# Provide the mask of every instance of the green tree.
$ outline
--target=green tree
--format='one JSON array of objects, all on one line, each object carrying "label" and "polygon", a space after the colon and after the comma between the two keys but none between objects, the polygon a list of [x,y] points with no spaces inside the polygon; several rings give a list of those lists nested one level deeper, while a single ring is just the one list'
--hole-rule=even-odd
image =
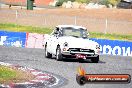
[{"label": "green tree", "polygon": [[112,6],[116,6],[120,1],[121,0],[109,0],[109,1]]},{"label": "green tree", "polygon": [[108,7],[109,3],[110,4],[109,0],[100,0],[99,3],[100,4],[104,5]]},{"label": "green tree", "polygon": [[93,0],[76,0],[76,2],[84,3],[88,3]]},{"label": "green tree", "polygon": [[63,3],[69,1],[74,2],[76,0],[58,0],[56,4],[56,6],[62,6]]}]

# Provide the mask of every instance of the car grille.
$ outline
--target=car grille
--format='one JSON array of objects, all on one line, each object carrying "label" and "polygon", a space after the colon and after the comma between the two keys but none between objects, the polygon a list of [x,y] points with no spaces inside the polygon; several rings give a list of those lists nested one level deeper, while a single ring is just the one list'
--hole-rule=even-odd
[{"label": "car grille", "polygon": [[88,49],[76,48],[69,48],[68,51],[79,52],[85,52],[94,53],[94,50]]}]

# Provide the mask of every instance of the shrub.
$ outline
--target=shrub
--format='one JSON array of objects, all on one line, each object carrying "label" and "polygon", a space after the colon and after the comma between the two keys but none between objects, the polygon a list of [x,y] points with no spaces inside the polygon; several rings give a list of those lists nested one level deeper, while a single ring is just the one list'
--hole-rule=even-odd
[{"label": "shrub", "polygon": [[100,0],[99,3],[103,5],[106,5],[108,7],[109,4],[113,5],[111,6],[115,6],[121,1],[119,0]]},{"label": "shrub", "polygon": [[76,0],[59,0],[56,2],[56,6],[62,6],[63,2],[65,2],[69,1],[74,2]]},{"label": "shrub", "polygon": [[121,0],[109,0],[109,1],[112,6],[116,6],[120,1]]},{"label": "shrub", "polygon": [[88,3],[92,0],[76,0],[76,2],[84,3]]},{"label": "shrub", "polygon": [[110,4],[109,0],[100,0],[99,3],[100,4],[104,5],[108,7],[109,3]]}]

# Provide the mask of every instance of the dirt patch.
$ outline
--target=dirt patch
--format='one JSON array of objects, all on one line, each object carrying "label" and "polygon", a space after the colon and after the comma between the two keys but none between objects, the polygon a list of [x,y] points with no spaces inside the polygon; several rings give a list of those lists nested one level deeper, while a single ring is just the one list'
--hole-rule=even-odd
[{"label": "dirt patch", "polygon": [[[89,10],[83,9],[65,9],[61,8],[63,9],[56,9],[44,10],[45,13],[56,14],[61,15],[76,16],[90,17],[95,18],[104,19],[108,18],[107,19],[115,20],[119,20],[132,21],[132,10],[122,9],[87,9]],[[40,13],[41,12],[42,14],[42,11],[37,11]]]},{"label": "dirt patch", "polygon": [[[30,11],[23,9],[22,10],[17,8],[12,8],[9,10],[8,8],[2,8],[2,10],[8,10],[7,12],[9,12],[10,10],[10,14],[8,13],[7,14],[5,13],[0,14],[1,20],[0,18],[0,22],[7,22],[16,23],[22,25],[27,25],[43,27],[55,27],[56,25],[63,24],[75,24],[84,26],[91,32],[97,32],[115,34],[124,34],[124,35],[128,34],[132,34],[132,29],[131,31],[132,25],[132,9],[95,9],[69,9],[61,8],[47,9],[49,8],[43,9]],[[16,17],[15,10],[17,9],[18,11],[18,16],[16,20]],[[15,11],[13,12],[15,13],[11,13],[11,11]],[[76,16],[76,21],[75,19]]]},{"label": "dirt patch", "polygon": [[108,8],[104,9],[86,9],[88,10],[84,9],[71,9],[60,8],[56,9],[49,9],[39,10],[35,10],[36,13],[41,13],[48,14],[46,13],[51,14],[63,15],[70,16],[78,16],[89,17],[103,19],[107,19],[105,18],[113,20],[119,20],[132,21],[132,9],[106,9]]},{"label": "dirt patch", "polygon": [[[107,19],[105,18],[109,19],[114,20],[119,20],[132,21],[132,9],[117,9],[111,8],[113,9],[108,8],[98,9],[71,9],[61,8],[47,9],[49,8],[38,10],[32,10],[34,11],[29,10],[21,9],[23,10],[16,8],[11,8],[10,10],[15,9],[19,10],[20,11],[25,11],[30,13],[34,13],[34,12],[38,14],[40,13],[41,14],[54,14],[59,15],[74,16],[78,16],[89,17],[103,19]],[[4,9],[9,10],[8,8],[1,8]]]}]

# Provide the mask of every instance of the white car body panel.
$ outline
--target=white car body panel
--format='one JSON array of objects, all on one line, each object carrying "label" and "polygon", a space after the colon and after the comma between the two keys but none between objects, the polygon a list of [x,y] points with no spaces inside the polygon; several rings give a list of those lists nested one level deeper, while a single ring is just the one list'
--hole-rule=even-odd
[{"label": "white car body panel", "polygon": [[[99,49],[97,49],[97,45],[98,46],[100,45],[96,42],[88,39],[78,38],[70,36],[67,36],[57,37],[51,34],[52,35],[45,34],[44,43],[45,46],[47,43],[47,51],[50,53],[55,55],[56,53],[56,49],[58,44],[59,45],[61,49],[62,54],[70,53],[68,52],[70,51],[63,51],[63,48],[67,48],[65,49],[68,50],[70,48],[74,48],[89,49],[93,50],[96,52],[93,54],[97,54],[98,56]],[[65,27],[70,27],[68,26],[76,28],[80,28],[87,29],[85,27],[70,25],[59,25],[57,26],[58,28]],[[67,42],[68,44],[68,46],[66,47],[64,47],[64,43]]]}]

